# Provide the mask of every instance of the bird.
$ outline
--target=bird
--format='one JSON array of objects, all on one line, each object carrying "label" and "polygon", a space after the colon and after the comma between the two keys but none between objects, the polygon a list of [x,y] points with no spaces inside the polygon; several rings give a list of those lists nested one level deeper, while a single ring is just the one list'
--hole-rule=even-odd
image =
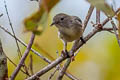
[{"label": "bird", "polygon": [[59,38],[63,41],[64,47],[63,51],[66,52],[67,52],[67,43],[70,42],[80,39],[84,42],[83,38],[82,37],[83,34],[82,21],[79,17],[75,16],[73,16],[63,13],[58,13],[60,14],[56,14],[53,18],[53,20],[51,26],[55,25],[56,26],[58,30],[58,34]]}]

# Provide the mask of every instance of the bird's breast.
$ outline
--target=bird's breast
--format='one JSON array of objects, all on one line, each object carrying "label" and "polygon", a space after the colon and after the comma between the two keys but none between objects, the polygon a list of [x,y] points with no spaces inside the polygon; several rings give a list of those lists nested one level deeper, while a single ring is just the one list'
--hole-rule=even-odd
[{"label": "bird's breast", "polygon": [[79,38],[82,34],[82,29],[77,27],[78,28],[75,27],[71,27],[73,28],[65,28],[61,30],[59,30],[59,37],[65,41],[67,42],[71,42],[75,40],[79,39]]}]

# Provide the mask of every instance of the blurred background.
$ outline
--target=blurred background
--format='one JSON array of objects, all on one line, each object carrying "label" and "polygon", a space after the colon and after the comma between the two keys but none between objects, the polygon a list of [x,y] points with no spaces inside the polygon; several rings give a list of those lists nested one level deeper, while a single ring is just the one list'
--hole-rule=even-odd
[{"label": "blurred background", "polygon": [[[72,62],[67,71],[68,72],[78,78],[82,80],[120,80],[120,49],[116,39],[115,35],[108,32],[99,32],[89,40],[86,44],[82,46],[80,51],[78,55],[75,57],[75,61]],[[37,35],[34,42],[33,48],[39,52],[44,56],[48,58],[53,61],[54,60],[58,57],[56,53],[57,50],[59,54],[59,57],[63,48],[63,44],[57,36],[57,29],[54,27],[51,28],[49,25],[51,24],[53,16],[54,16],[58,13],[66,13],[70,15],[74,15],[80,17],[84,22],[85,17],[90,6],[90,4],[84,0],[60,0],[60,2],[54,7],[52,9],[49,14],[49,17],[45,26],[45,30],[44,31],[41,35]],[[16,36],[23,40],[26,43],[28,43],[30,39],[31,33],[32,32],[24,32],[24,26],[23,22],[26,17],[31,16],[31,14],[38,10],[39,6],[37,2],[36,1],[24,0],[6,0],[6,2],[11,21],[14,28],[14,30],[16,34]],[[18,55],[17,48],[15,41],[15,39],[8,34],[2,30],[0,28],[0,37],[2,41],[3,48],[6,54],[13,62],[17,64],[19,63],[19,59]],[[3,14],[3,15],[0,19],[0,25],[4,26],[6,28],[12,33],[6,13],[4,5],[4,0],[0,0],[0,14],[4,13]],[[33,53],[29,53],[33,56],[33,67],[34,73],[38,71],[44,67],[48,64]],[[8,67],[9,77],[15,68],[15,66],[8,61]],[[50,75],[54,70],[53,68],[52,70],[47,73],[41,77],[41,80],[47,80]],[[89,22],[87,29],[85,31],[84,36],[88,34],[92,29],[92,24]],[[17,80],[23,80],[26,76],[21,72],[19,72],[19,74],[16,79]],[[95,17],[96,10],[94,8],[94,11],[91,17],[90,21],[96,22]],[[114,0],[115,4],[115,9],[119,8],[120,6],[119,0]],[[23,45],[19,44],[21,50],[23,54],[26,48]],[[101,23],[106,17],[101,11]],[[28,66],[30,62],[30,59],[28,55],[26,62]],[[52,79],[52,80],[56,80],[57,75],[58,77],[58,71],[53,78]],[[63,80],[70,80],[68,77],[64,76]],[[112,0],[107,0],[109,4],[113,4]],[[104,26],[106,27],[110,27],[112,26],[108,23]],[[68,49],[70,49],[73,43],[69,43],[69,45]]]}]

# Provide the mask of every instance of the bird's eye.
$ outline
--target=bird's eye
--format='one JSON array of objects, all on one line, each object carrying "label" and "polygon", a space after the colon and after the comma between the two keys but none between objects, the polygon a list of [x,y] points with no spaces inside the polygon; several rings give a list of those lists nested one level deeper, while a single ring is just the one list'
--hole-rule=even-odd
[{"label": "bird's eye", "polygon": [[64,18],[61,18],[61,20],[64,20]]}]

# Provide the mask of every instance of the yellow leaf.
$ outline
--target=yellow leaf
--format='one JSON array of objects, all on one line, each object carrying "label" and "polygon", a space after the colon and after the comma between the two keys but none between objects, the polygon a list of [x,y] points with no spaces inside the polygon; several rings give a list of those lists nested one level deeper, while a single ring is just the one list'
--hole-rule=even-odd
[{"label": "yellow leaf", "polygon": [[[61,0],[42,0],[42,2],[40,7],[40,10],[39,10],[33,14],[31,16],[25,19],[24,21],[25,29],[26,29],[26,31],[31,31],[37,34],[39,34],[44,31],[42,31],[41,32],[37,30],[37,28],[40,24],[44,24],[45,22],[47,22],[47,16],[48,16],[48,14],[52,8]],[[41,20],[44,20],[44,23],[43,23],[43,21],[42,21],[42,23],[41,23]],[[47,11],[47,15],[43,15],[46,14]],[[43,17],[43,16],[46,16],[46,17]],[[42,18],[45,18],[45,19],[42,19]],[[42,27],[44,27],[43,25]],[[44,30],[44,29],[43,29]]]},{"label": "yellow leaf", "polygon": [[94,6],[99,10],[103,11],[106,15],[110,17],[114,16],[115,12],[114,11],[105,1],[106,0],[87,0],[88,2]]},{"label": "yellow leaf", "polygon": [[42,0],[42,4],[43,6],[47,11],[48,12],[51,10],[53,6],[59,2],[61,0]]}]

